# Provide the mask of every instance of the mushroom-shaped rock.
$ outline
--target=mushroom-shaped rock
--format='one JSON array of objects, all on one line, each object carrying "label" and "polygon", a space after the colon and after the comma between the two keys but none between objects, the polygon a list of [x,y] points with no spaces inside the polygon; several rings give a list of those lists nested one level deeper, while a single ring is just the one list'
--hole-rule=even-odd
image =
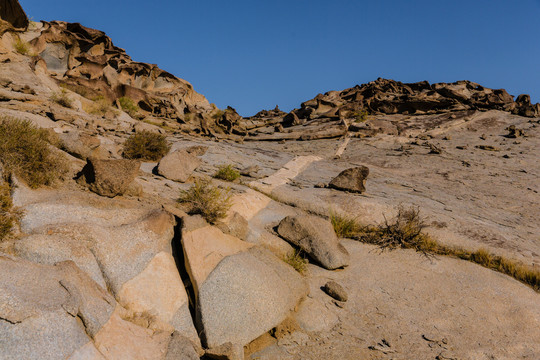
[{"label": "mushroom-shaped rock", "polygon": [[186,182],[193,172],[201,163],[200,159],[184,150],[178,150],[169,154],[162,158],[158,165],[157,170],[160,175],[168,179],[181,182]]},{"label": "mushroom-shaped rock", "polygon": [[308,215],[299,215],[297,216],[288,216],[281,221],[277,230],[282,237],[292,244],[299,247],[313,259],[319,263],[325,268],[331,270],[349,265],[349,255],[346,249],[340,243],[336,235],[330,222],[316,216]]},{"label": "mushroom-shaped rock", "polygon": [[329,183],[329,187],[334,188],[340,190],[361,193],[365,192],[365,183],[366,179],[369,174],[369,169],[365,166],[358,166],[360,167],[350,168],[343,171]]}]

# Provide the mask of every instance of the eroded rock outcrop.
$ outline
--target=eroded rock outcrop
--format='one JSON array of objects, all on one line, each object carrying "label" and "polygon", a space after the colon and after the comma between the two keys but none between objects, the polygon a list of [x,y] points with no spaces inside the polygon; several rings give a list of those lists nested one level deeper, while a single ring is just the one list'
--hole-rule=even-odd
[{"label": "eroded rock outcrop", "polygon": [[[0,21],[4,21],[15,28],[26,28],[29,22],[26,14],[22,8],[17,0],[0,0]],[[0,34],[3,27],[0,23]]]}]

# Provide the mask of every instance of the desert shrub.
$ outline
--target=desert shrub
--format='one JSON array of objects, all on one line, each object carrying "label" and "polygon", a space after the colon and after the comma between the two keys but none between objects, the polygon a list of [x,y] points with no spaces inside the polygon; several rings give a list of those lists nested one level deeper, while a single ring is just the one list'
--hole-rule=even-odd
[{"label": "desert shrub", "polygon": [[51,185],[67,171],[66,159],[59,154],[52,151],[49,143],[50,139],[49,133],[42,129],[38,128],[29,121],[23,120],[4,118],[0,118],[0,159],[7,173],[12,173],[16,175],[26,182],[30,187],[35,188],[42,185]]},{"label": "desert shrub", "polygon": [[181,191],[178,201],[180,203],[187,204],[190,208],[188,212],[191,214],[200,214],[211,224],[215,223],[216,221],[225,217],[232,204],[230,189],[226,189],[224,190],[212,185],[210,179],[197,179],[194,184],[190,189]]},{"label": "desert shrub", "polygon": [[1,180],[0,181],[0,242],[10,233],[13,226],[17,224],[22,214],[22,212],[16,208],[14,208],[11,196],[11,190],[9,184]]},{"label": "desert shrub", "polygon": [[390,221],[385,219],[384,223],[376,226],[365,226],[353,237],[361,241],[377,245],[384,249],[390,249],[401,248],[414,249],[426,255],[442,255],[454,257],[469,261],[510,276],[530,286],[537,291],[540,291],[540,270],[511,259],[492,254],[484,249],[472,251],[459,247],[450,247],[438,242],[423,230],[428,227],[421,216],[418,208],[411,207],[407,209],[399,205],[397,215]]},{"label": "desert shrub", "polygon": [[222,118],[225,113],[225,111],[223,110],[217,109],[217,111],[210,116],[215,120],[218,120]]},{"label": "desert shrub", "polygon": [[355,122],[365,122],[368,118],[369,113],[365,110],[361,110],[353,113],[354,119],[355,117]]},{"label": "desert shrub", "polygon": [[283,261],[292,266],[295,270],[301,274],[306,274],[304,273],[308,270],[307,269],[308,260],[303,256],[302,252],[298,250],[294,250],[288,254],[284,257],[283,256]]},{"label": "desert shrub", "polygon": [[131,117],[135,117],[140,109],[138,107],[131,98],[127,97],[122,97],[118,99],[118,100],[122,110],[129,114]]},{"label": "desert shrub", "polygon": [[330,211],[330,217],[331,223],[337,236],[344,238],[352,238],[358,235],[362,231],[362,227],[360,223],[354,218],[346,216],[339,214],[334,211]]},{"label": "desert shrub", "polygon": [[115,115],[118,115],[118,111],[114,110],[111,106],[112,105],[102,94],[93,98],[91,106],[85,106],[84,109],[87,113],[94,115],[103,116],[109,111]]},{"label": "desert shrub", "polygon": [[170,149],[170,145],[167,141],[165,136],[163,135],[147,131],[141,131],[129,137],[124,143],[123,156],[129,159],[140,159],[152,161],[157,161],[167,154]]},{"label": "desert shrub", "polygon": [[30,47],[29,43],[19,38],[17,38],[13,44],[14,47],[16,51],[20,54],[24,55],[28,55],[29,53]]},{"label": "desert shrub", "polygon": [[238,170],[234,169],[232,165],[228,164],[229,165],[223,165],[218,167],[218,171],[212,176],[215,178],[231,182],[236,180],[240,177],[240,173]]},{"label": "desert shrub", "polygon": [[430,252],[436,248],[436,244],[424,230],[427,226],[421,216],[418,208],[412,207],[407,209],[400,205],[397,209],[397,215],[391,220],[385,219],[384,223],[377,226],[367,226],[363,228],[358,236],[361,241],[378,245],[382,248],[409,248],[426,253]]},{"label": "desert shrub", "polygon": [[62,88],[59,92],[53,92],[50,98],[51,100],[60,105],[67,108],[71,108],[73,107],[73,103],[72,99],[68,97],[66,89]]}]

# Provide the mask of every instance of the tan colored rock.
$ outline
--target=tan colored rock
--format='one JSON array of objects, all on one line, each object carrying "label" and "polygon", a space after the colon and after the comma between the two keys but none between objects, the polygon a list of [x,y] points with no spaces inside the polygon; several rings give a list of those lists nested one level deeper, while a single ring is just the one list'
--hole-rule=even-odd
[{"label": "tan colored rock", "polygon": [[344,170],[329,183],[329,187],[334,188],[340,190],[361,193],[365,192],[365,185],[366,179],[369,174],[369,169],[365,166],[358,166],[360,167],[351,168]]},{"label": "tan colored rock", "polygon": [[86,182],[90,190],[102,196],[111,197],[122,195],[127,191],[137,175],[140,167],[140,162],[136,160],[118,159],[120,160],[101,160],[95,159],[88,159],[85,167],[81,172],[80,180]]},{"label": "tan colored rock", "polygon": [[277,230],[280,236],[281,236],[304,251],[313,259],[329,270],[335,269],[349,265],[349,255],[346,250],[340,243],[330,222],[319,217],[311,215],[300,215],[298,216],[288,216],[281,221]]},{"label": "tan colored rock", "polygon": [[185,255],[186,267],[188,270],[196,292],[199,287],[214,269],[225,257],[245,251],[253,246],[253,244],[246,243],[233,236],[225,234],[217,228],[212,226],[206,226],[195,230],[183,233],[182,238],[182,243]]},{"label": "tan colored rock", "polygon": [[158,165],[157,170],[159,174],[171,180],[183,182],[187,181],[195,169],[201,164],[201,160],[185,151],[181,150],[177,150],[169,154],[162,158]]},{"label": "tan colored rock", "polygon": [[67,360],[108,360],[98,351],[93,342],[90,342],[85,345],[73,353]]},{"label": "tan colored rock", "polygon": [[160,252],[152,259],[144,270],[134,278],[124,284],[117,296],[119,303],[125,308],[137,313],[141,313],[145,312],[157,317],[159,320],[173,325],[180,334],[188,338],[200,348],[200,342],[193,324],[189,310],[189,301],[173,257],[170,253]]},{"label": "tan colored rock", "polygon": [[113,360],[120,359],[162,360],[167,352],[168,343],[170,339],[170,333],[157,331],[155,334],[152,330],[143,328],[121,318],[122,311],[118,309],[112,315],[110,319],[97,334],[94,338],[94,342],[98,350],[103,354],[105,358]]}]

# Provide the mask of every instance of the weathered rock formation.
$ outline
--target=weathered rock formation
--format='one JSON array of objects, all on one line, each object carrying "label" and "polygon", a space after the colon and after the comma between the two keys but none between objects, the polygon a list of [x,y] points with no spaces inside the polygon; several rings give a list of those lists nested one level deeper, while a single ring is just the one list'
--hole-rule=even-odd
[{"label": "weathered rock formation", "polygon": [[[430,84],[426,81],[415,83],[405,83],[380,78],[375,81],[340,91],[329,91],[303,103],[299,109],[295,109],[287,114],[277,111],[262,111],[244,121],[244,126],[248,131],[248,140],[310,140],[343,136],[348,128],[357,131],[367,119],[369,115],[388,115],[392,114],[415,115],[450,113],[462,111],[475,111],[500,110],[527,117],[540,116],[540,104],[531,104],[529,95],[519,95],[516,100],[503,89],[490,89],[469,81],[460,81],[453,83],[442,83]],[[372,127],[365,132],[372,133],[378,132]]]},{"label": "weathered rock formation", "polygon": [[[24,11],[17,0],[0,0],[0,34],[3,28],[8,30],[9,26],[16,28],[26,28],[29,22],[27,17]],[[7,24],[1,24],[2,21],[7,22]]]}]

